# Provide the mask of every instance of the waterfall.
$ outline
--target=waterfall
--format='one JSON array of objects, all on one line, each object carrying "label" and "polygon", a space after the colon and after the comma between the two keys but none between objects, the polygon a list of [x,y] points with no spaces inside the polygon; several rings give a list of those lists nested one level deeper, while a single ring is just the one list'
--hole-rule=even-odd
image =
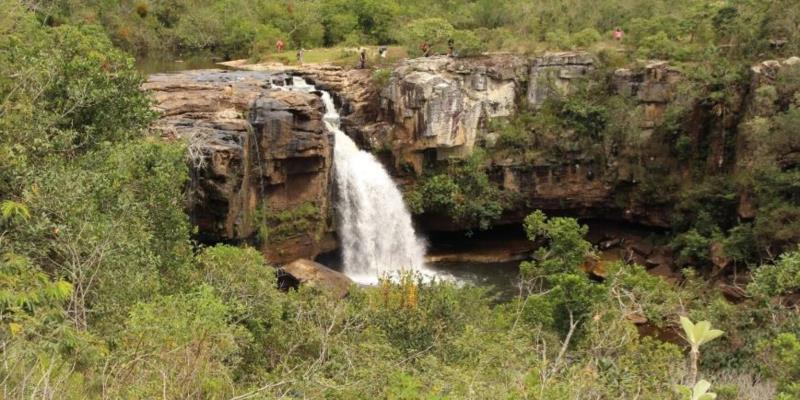
[{"label": "waterfall", "polygon": [[[338,196],[336,207],[338,214],[338,226],[343,258],[343,272],[356,282],[367,284],[376,283],[381,276],[394,275],[402,271],[415,271],[425,276],[432,275],[424,266],[425,244],[415,233],[409,212],[404,202],[402,194],[381,163],[371,153],[361,150],[340,128],[340,118],[329,92],[320,91],[325,108],[324,122],[327,129],[335,134],[334,165]],[[312,91],[317,89],[296,76],[293,80],[293,87],[298,90]]]}]

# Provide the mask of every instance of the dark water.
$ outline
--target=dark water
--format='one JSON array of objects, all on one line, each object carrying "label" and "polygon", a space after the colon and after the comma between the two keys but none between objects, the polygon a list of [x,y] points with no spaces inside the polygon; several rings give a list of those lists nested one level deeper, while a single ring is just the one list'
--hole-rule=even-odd
[{"label": "dark water", "polygon": [[518,288],[519,262],[513,260],[512,262],[494,263],[452,262],[433,263],[428,265],[429,268],[445,276],[452,276],[458,282],[486,288],[497,298],[503,300],[507,300],[512,298],[518,294]]},{"label": "dark water", "polygon": [[197,54],[177,55],[157,54],[137,57],[136,61],[136,67],[142,74],[147,75],[158,73],[166,73],[200,69],[228,69],[216,63],[224,61],[220,57],[209,54]]},{"label": "dark water", "polygon": [[[473,262],[445,262],[429,263],[425,265],[443,278],[451,279],[460,284],[472,285],[488,289],[491,295],[500,300],[509,300],[518,294],[517,280],[519,272],[519,261],[511,261],[509,262],[483,263]],[[335,251],[330,253],[323,254],[317,257],[316,261],[337,271],[342,271],[341,256]]]}]

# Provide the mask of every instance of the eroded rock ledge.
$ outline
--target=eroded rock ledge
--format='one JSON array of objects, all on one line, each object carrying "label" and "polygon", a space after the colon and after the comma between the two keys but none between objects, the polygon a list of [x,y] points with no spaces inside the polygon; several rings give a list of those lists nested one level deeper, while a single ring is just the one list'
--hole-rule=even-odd
[{"label": "eroded rock ledge", "polygon": [[271,262],[285,262],[301,257],[312,257],[335,246],[331,233],[331,181],[333,138],[322,126],[323,105],[317,95],[282,90],[278,87],[286,83],[288,76],[282,72],[202,70],[171,74],[152,75],[143,88],[153,93],[157,109],[163,114],[154,127],[164,135],[186,141],[192,173],[189,214],[200,230],[201,239],[213,242],[226,241],[246,241],[258,245]]},{"label": "eroded rock ledge", "polygon": [[[671,204],[665,199],[671,186],[657,179],[666,175],[679,181],[691,178],[689,167],[674,154],[674,146],[659,129],[670,107],[684,107],[688,112],[677,122],[693,143],[704,143],[708,148],[703,162],[707,174],[730,174],[748,166],[750,140],[737,129],[742,116],[770,111],[755,110],[749,93],[741,93],[741,103],[722,115],[680,91],[687,78],[667,62],[651,61],[616,70],[605,68],[591,53],[569,52],[526,57],[506,53],[460,60],[442,56],[404,60],[395,67],[384,86],[377,87],[371,70],[356,70],[327,65],[307,66],[290,71],[333,93],[341,109],[343,129],[363,147],[377,153],[400,183],[412,188],[433,168],[451,159],[468,157],[476,147],[486,148],[490,156],[486,169],[495,184],[518,199],[498,223],[518,224],[532,208],[560,214],[631,222],[662,228],[671,226]],[[271,86],[287,82],[287,69],[268,65],[237,65],[249,71],[227,72],[216,70],[152,76],[144,88],[153,92],[163,117],[154,126],[166,135],[187,140],[194,168],[191,213],[203,236],[213,241],[249,241],[258,243],[271,261],[288,261],[300,257],[309,258],[334,247],[332,216],[332,137],[322,129],[322,104],[316,95],[282,91]],[[569,129],[554,134],[522,156],[497,151],[498,133],[492,121],[511,118],[522,113],[536,113],[551,96],[569,98],[586,79],[603,85],[608,95],[617,97],[631,108],[623,139],[581,137]],[[770,80],[778,69],[800,62],[793,58],[753,66],[750,93]],[[472,228],[438,215],[426,215],[418,221],[428,230],[460,230]],[[740,194],[739,218],[750,219],[756,214],[746,192]],[[738,135],[732,148],[730,135]]]}]

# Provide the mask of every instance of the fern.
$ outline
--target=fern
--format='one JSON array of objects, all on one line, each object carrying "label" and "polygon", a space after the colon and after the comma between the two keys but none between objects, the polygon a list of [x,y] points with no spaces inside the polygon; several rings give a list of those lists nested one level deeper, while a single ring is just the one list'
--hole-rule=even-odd
[{"label": "fern", "polygon": [[0,205],[0,220],[7,222],[14,222],[20,220],[26,221],[30,218],[30,214],[29,210],[26,205],[21,203],[9,200],[4,200]]}]

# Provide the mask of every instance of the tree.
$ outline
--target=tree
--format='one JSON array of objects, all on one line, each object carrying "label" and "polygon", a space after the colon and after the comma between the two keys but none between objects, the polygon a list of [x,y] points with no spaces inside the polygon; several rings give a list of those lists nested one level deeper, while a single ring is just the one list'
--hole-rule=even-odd
[{"label": "tree", "polygon": [[585,273],[581,268],[586,260],[593,255],[592,245],[584,239],[589,227],[580,224],[573,218],[560,217],[548,218],[542,211],[538,210],[525,218],[524,225],[529,241],[543,240],[544,244],[534,253],[534,259],[520,264],[520,273],[522,294],[527,297],[529,319],[547,324],[551,324],[560,332],[565,335],[564,350],[580,331],[581,324],[596,303],[606,295],[606,288],[589,280]]},{"label": "tree", "polygon": [[408,24],[402,34],[401,41],[407,48],[409,54],[417,56],[421,54],[420,46],[425,42],[429,44],[434,52],[445,52],[447,42],[453,35],[456,31],[449,22],[441,18],[425,18],[412,21]]}]

